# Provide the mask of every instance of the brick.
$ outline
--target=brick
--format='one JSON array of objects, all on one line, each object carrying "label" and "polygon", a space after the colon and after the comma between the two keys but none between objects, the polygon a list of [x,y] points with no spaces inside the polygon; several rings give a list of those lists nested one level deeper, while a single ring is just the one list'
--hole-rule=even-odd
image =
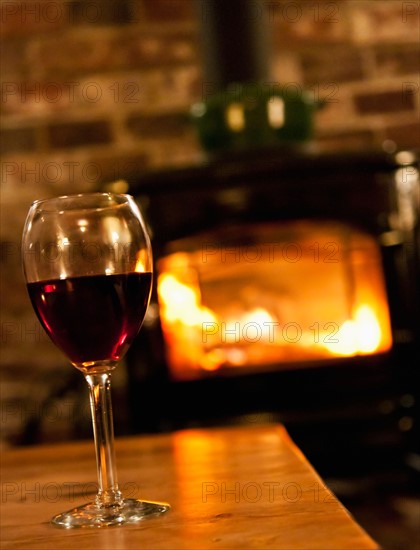
[{"label": "brick", "polygon": [[[72,110],[85,110],[110,113],[136,110],[146,112],[188,110],[192,102],[200,98],[202,93],[201,76],[197,65],[175,66],[164,69],[158,68],[134,71],[120,71],[116,74],[106,74],[102,73],[93,77],[87,75],[74,81],[71,106]],[[64,109],[68,108],[64,104]]]},{"label": "brick", "polygon": [[102,144],[111,142],[112,136],[110,126],[108,121],[102,120],[103,121],[65,123],[61,123],[49,125],[47,129],[50,148],[54,149],[72,147],[78,147],[83,145]]},{"label": "brick", "polygon": [[155,82],[154,75],[149,71],[143,74],[131,72],[120,72],[116,75],[101,74],[93,76],[85,76],[75,79],[57,78],[49,80],[35,81],[12,79],[2,82],[1,89],[1,100],[4,115],[33,115],[37,117],[55,115],[71,110],[90,113],[94,110],[98,112],[110,112],[110,110],[142,107],[147,110],[156,103]]},{"label": "brick", "polygon": [[0,8],[1,34],[4,37],[34,34],[38,33],[56,31],[64,28],[70,24],[69,8],[70,2],[62,0],[11,1],[2,2]]},{"label": "brick", "polygon": [[167,71],[155,71],[153,80],[150,81],[150,91],[154,93],[155,100],[162,110],[177,109],[182,108],[187,110],[193,101],[202,100],[202,88],[201,75],[198,67],[192,65],[188,66],[168,69]]},{"label": "brick", "polygon": [[103,152],[94,154],[67,152],[58,154],[40,155],[11,156],[2,162],[2,184],[9,184],[13,186],[39,187],[42,193],[49,188],[70,188],[74,191],[86,191],[97,189],[100,185],[121,179],[129,180],[137,176],[149,166],[149,157],[144,150],[144,146],[139,150],[128,150],[112,145],[111,149],[105,147]]},{"label": "brick", "polygon": [[117,42],[116,47],[125,48],[127,53],[126,63],[130,66],[148,66],[171,65],[179,63],[187,63],[197,60],[197,47],[195,37],[189,32],[179,32],[166,33],[165,37],[157,36],[152,34],[148,35],[143,34],[139,36],[137,33],[127,40],[121,36]]},{"label": "brick", "polygon": [[415,122],[413,123],[396,125],[391,127],[388,127],[385,132],[386,138],[395,142],[399,148],[405,147],[409,147],[418,148],[420,141],[420,122]]},{"label": "brick", "polygon": [[369,93],[356,95],[354,99],[357,111],[361,114],[395,113],[396,112],[410,110],[414,109],[415,105],[415,98],[411,89],[407,88],[407,90],[403,92],[403,90],[383,92],[379,93]]},{"label": "brick", "polygon": [[283,49],[283,51],[278,51],[271,57],[271,68],[270,75],[274,82],[285,83],[289,82],[302,83],[302,75],[299,57],[296,51],[287,51]]},{"label": "brick", "polygon": [[37,143],[35,129],[31,128],[21,128],[17,129],[5,129],[1,131],[0,150],[2,154],[21,151],[35,151]]},{"label": "brick", "polygon": [[376,47],[375,53],[376,63],[376,73],[381,76],[397,75],[404,74],[420,74],[420,44],[410,45],[398,45],[394,44],[391,46],[387,46]]},{"label": "brick", "polygon": [[194,16],[194,11],[195,7],[193,3],[197,0],[142,0],[143,8],[145,17],[151,21],[168,21],[168,22],[184,20],[191,20]]},{"label": "brick", "polygon": [[315,115],[315,122],[317,127],[326,130],[333,128],[338,128],[342,129],[347,127],[352,119],[354,119],[354,113],[353,98],[351,89],[344,85],[330,84],[332,85],[320,85],[314,88],[316,98],[318,97],[325,102]]},{"label": "brick", "polygon": [[1,89],[1,98],[4,114],[34,115],[38,116],[43,114],[47,115],[60,110],[68,110],[72,105],[77,92],[76,82],[71,84],[60,81],[53,81],[15,80],[10,79],[2,82]]},{"label": "brick", "polygon": [[187,166],[192,163],[203,161],[205,157],[198,141],[195,133],[191,131],[185,138],[181,139],[174,137],[165,140],[161,139],[155,141],[155,146],[150,145],[150,168],[155,169],[182,166]]},{"label": "brick", "polygon": [[[84,0],[39,0],[33,1],[29,0],[21,2],[10,0],[2,3],[1,8],[2,36],[9,36],[37,34],[44,32],[51,32],[71,27],[86,26],[124,25],[144,21],[144,16],[139,17],[141,11],[136,7],[142,3],[137,0],[128,1],[114,0],[92,0],[88,2]],[[177,10],[171,10],[175,14]]]},{"label": "brick", "polygon": [[362,80],[364,76],[362,64],[362,54],[357,48],[347,47],[337,47],[323,46],[301,51],[301,61],[304,83],[309,86],[318,83],[327,83],[348,82]]},{"label": "brick", "polygon": [[81,27],[77,34],[73,33],[66,33],[62,36],[50,36],[30,44],[28,54],[39,69],[53,79],[62,78],[68,75],[69,78],[87,73],[109,72],[123,69],[159,67],[163,65],[173,66],[197,61],[197,49],[196,40],[192,32],[178,30],[162,34],[158,34],[150,32],[141,32],[136,28],[130,28],[126,30],[98,28],[90,29]]},{"label": "brick", "polygon": [[133,134],[142,138],[153,139],[173,137],[180,137],[192,126],[186,114],[172,114],[152,116],[142,116],[134,115],[129,117],[126,124],[129,131]]},{"label": "brick", "polygon": [[368,43],[409,43],[418,44],[420,27],[420,20],[417,1],[412,2],[404,0],[381,1],[363,0],[353,1],[353,0],[348,3],[348,11],[351,22],[352,33],[351,36],[355,42]]},{"label": "brick", "polygon": [[144,162],[142,155],[120,153],[121,161],[117,158],[116,148],[109,149],[105,147],[103,153],[92,155],[85,151],[64,149],[59,152],[50,152],[46,154],[12,154],[3,160],[1,167],[1,184],[15,192],[17,188],[23,202],[22,190],[30,192],[32,197],[28,201],[28,208],[31,201],[42,196],[57,195],[57,188],[60,195],[68,191],[77,192],[91,191],[97,189],[100,183],[120,178],[135,165],[129,162],[135,162],[138,169]]},{"label": "brick", "polygon": [[264,18],[268,30],[271,34],[274,47],[278,49],[284,46],[304,44],[333,43],[348,41],[349,29],[349,22],[347,14],[347,4],[342,0],[331,1],[327,0],[319,0],[315,2],[309,2],[305,0],[296,0],[292,2],[288,0],[275,0],[262,3],[265,9]]},{"label": "brick", "polygon": [[15,82],[19,76],[27,75],[28,71],[28,64],[26,58],[26,42],[14,36],[7,39],[2,39],[1,48],[1,76],[2,83],[9,81]]},{"label": "brick", "polygon": [[170,111],[188,108],[194,98],[198,97],[200,76],[196,66],[174,66],[164,70],[157,68],[139,71],[120,71],[116,74],[100,74],[93,78],[88,76],[78,79],[75,91],[73,109],[95,109],[99,112],[119,112],[130,111],[155,112],[161,110]]},{"label": "brick", "polygon": [[86,2],[85,0],[70,1],[69,11],[69,15],[73,25],[123,25],[133,22],[132,10],[129,2],[118,0],[99,0]]},{"label": "brick", "polygon": [[[129,152],[119,151],[114,147],[115,152],[106,154],[93,156],[90,160],[92,166],[96,167],[98,176],[97,180],[99,184],[109,183],[121,179],[130,181],[130,180],[138,178],[141,173],[145,171],[149,164],[149,156],[143,152]],[[90,171],[93,173],[93,169]]]}]

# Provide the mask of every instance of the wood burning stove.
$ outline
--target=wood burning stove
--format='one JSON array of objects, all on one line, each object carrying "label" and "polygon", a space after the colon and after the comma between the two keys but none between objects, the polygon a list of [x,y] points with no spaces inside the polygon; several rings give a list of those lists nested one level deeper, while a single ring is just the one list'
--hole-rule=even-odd
[{"label": "wood burning stove", "polygon": [[127,358],[133,430],[156,431],[222,423],[282,420],[313,460],[343,454],[337,463],[357,465],[357,453],[363,449],[365,463],[386,451],[387,460],[401,459],[401,453],[407,453],[416,428],[414,382],[419,346],[419,190],[418,151],[400,151],[391,155],[379,151],[320,154],[308,149],[280,149],[217,156],[203,164],[182,169],[150,173],[131,183],[130,192],[137,197],[151,228],[155,258],[155,288],[147,321]]}]

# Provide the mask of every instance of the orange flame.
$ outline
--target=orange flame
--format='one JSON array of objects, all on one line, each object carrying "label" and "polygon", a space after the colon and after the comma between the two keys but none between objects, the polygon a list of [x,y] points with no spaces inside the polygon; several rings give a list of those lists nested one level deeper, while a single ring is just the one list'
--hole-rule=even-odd
[{"label": "orange flame", "polygon": [[[223,367],[236,368],[244,367],[257,368],[272,365],[281,368],[284,364],[337,357],[347,357],[385,352],[391,348],[392,340],[388,307],[382,272],[375,241],[366,235],[354,232],[352,244],[343,257],[332,263],[307,255],[298,263],[284,262],[279,270],[269,255],[258,263],[244,265],[236,261],[226,262],[224,258],[211,257],[211,261],[203,262],[199,251],[187,253],[174,253],[159,261],[158,292],[162,324],[170,368],[176,378],[194,378],[204,371],[214,371]],[[348,245],[336,235],[337,250]]]}]

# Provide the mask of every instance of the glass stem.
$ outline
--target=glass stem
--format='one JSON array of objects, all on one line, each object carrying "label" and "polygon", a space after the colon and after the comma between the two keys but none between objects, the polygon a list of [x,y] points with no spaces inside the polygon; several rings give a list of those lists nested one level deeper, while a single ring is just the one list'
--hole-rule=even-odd
[{"label": "glass stem", "polygon": [[122,504],[122,495],[118,488],[114,444],[113,419],[112,415],[111,392],[111,373],[88,374],[85,375],[90,391],[90,399],[96,455],[97,468],[99,488],[96,500],[97,505],[103,507],[118,505]]}]

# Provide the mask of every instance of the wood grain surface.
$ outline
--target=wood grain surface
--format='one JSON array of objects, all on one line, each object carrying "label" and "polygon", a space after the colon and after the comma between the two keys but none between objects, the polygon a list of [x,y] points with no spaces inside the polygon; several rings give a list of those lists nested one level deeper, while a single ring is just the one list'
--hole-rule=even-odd
[{"label": "wood grain surface", "polygon": [[79,442],[8,450],[2,455],[1,482],[1,548],[28,549],[166,549],[170,550],[229,549],[352,549],[373,549],[379,547],[354,520],[328,489],[281,425],[257,426],[246,427],[181,431],[166,435],[146,436],[117,439],[116,446],[120,488],[127,497],[171,503],[171,511],[159,517],[145,520],[141,524],[98,529],[64,529],[50,525],[50,517],[91,500],[96,491],[96,471],[93,442]]}]

